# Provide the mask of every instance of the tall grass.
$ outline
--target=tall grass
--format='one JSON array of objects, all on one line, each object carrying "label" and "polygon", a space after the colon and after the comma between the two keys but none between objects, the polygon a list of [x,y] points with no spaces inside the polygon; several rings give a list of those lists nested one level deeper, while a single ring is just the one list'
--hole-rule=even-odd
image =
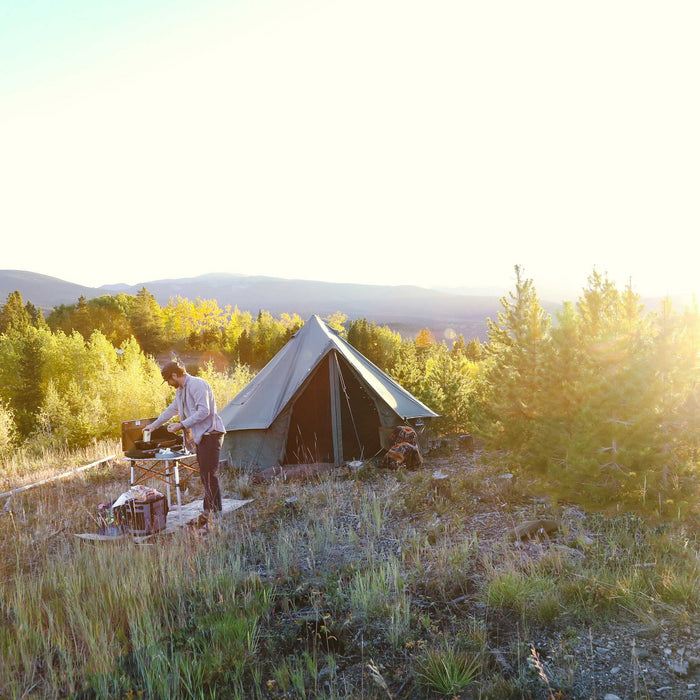
[{"label": "tall grass", "polygon": [[[183,690],[195,677],[212,673],[240,675],[255,655],[259,639],[258,619],[268,611],[272,598],[261,594],[256,582],[226,548],[200,546],[199,542],[184,532],[162,544],[140,547],[126,541],[98,547],[77,544],[60,559],[50,556],[36,563],[36,573],[17,572],[2,590],[2,614],[15,634],[3,638],[3,671],[0,695],[16,698],[39,683],[46,698],[80,691],[86,683],[97,687],[92,690],[111,698],[114,691],[144,690],[148,697],[191,697]],[[205,666],[200,663],[202,648],[207,650]]]},{"label": "tall grass", "polygon": [[349,606],[352,614],[367,625],[385,633],[392,647],[397,648],[403,643],[410,628],[411,618],[411,606],[409,593],[404,580],[404,576],[398,560],[394,557],[373,562],[371,556],[367,566],[357,571],[349,582]]},{"label": "tall grass", "polygon": [[[454,482],[451,495],[436,504],[424,474],[366,470],[360,478],[342,471],[313,482],[256,484],[245,473],[224,473],[221,478],[226,496],[253,498],[253,503],[223,518],[205,540],[188,529],[141,544],[126,540],[95,546],[73,537],[76,532],[95,531],[94,506],[128,488],[128,470],[119,464],[22,493],[0,519],[3,532],[0,601],[0,697],[73,698],[313,698],[448,697],[465,692],[483,698],[526,697],[534,685],[567,697],[580,668],[571,661],[570,646],[591,626],[613,618],[649,622],[664,615],[687,621],[700,607],[698,544],[690,529],[674,524],[660,531],[630,516],[611,518],[586,517],[586,526],[597,538],[584,546],[578,532],[563,530],[566,542],[513,543],[506,535],[479,530],[479,522],[494,518],[494,504],[473,498],[475,479]],[[530,651],[534,630],[570,630],[560,652],[543,659]],[[498,493],[501,523],[511,523],[515,517],[554,516],[540,503],[505,508]],[[504,656],[504,663],[494,663],[495,648]]]}]

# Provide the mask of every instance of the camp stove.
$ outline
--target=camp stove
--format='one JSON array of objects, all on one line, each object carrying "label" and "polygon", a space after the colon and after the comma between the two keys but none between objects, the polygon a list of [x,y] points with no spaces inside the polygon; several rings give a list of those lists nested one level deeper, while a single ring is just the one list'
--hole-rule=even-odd
[{"label": "camp stove", "polygon": [[[176,450],[182,448],[182,438],[168,431],[166,426],[162,426],[153,431],[148,435],[144,435],[145,428],[156,420],[156,417],[124,421],[121,430],[122,449],[127,457],[136,458],[150,458],[160,449],[168,448],[172,450]],[[145,441],[145,437],[150,438]]]}]

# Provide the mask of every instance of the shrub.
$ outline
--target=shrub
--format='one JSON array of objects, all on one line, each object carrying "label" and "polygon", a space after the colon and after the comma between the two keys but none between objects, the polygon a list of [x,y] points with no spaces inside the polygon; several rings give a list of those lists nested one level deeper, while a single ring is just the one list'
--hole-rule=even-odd
[{"label": "shrub", "polygon": [[419,683],[445,696],[454,696],[461,693],[474,683],[479,674],[480,662],[479,657],[449,648],[445,650],[430,649],[418,658],[416,665],[416,676]]},{"label": "shrub", "polygon": [[0,458],[12,451],[17,444],[18,438],[17,432],[14,421],[14,414],[12,409],[8,407],[0,400]]}]

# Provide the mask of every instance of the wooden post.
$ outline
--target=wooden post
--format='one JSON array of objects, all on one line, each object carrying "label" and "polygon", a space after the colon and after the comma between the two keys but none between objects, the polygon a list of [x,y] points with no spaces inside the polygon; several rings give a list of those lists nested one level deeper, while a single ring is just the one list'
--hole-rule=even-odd
[{"label": "wooden post", "polygon": [[449,479],[449,475],[439,470],[432,473],[432,489],[435,499],[449,499],[451,496],[451,484]]}]

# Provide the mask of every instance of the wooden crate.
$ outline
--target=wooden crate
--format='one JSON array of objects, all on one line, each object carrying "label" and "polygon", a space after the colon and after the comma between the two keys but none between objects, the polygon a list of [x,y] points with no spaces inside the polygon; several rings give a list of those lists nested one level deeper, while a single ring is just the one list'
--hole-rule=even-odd
[{"label": "wooden crate", "polygon": [[168,509],[166,498],[162,496],[148,501],[133,500],[115,508],[118,523],[124,526],[127,531],[135,535],[149,535],[164,529],[166,525]]}]

